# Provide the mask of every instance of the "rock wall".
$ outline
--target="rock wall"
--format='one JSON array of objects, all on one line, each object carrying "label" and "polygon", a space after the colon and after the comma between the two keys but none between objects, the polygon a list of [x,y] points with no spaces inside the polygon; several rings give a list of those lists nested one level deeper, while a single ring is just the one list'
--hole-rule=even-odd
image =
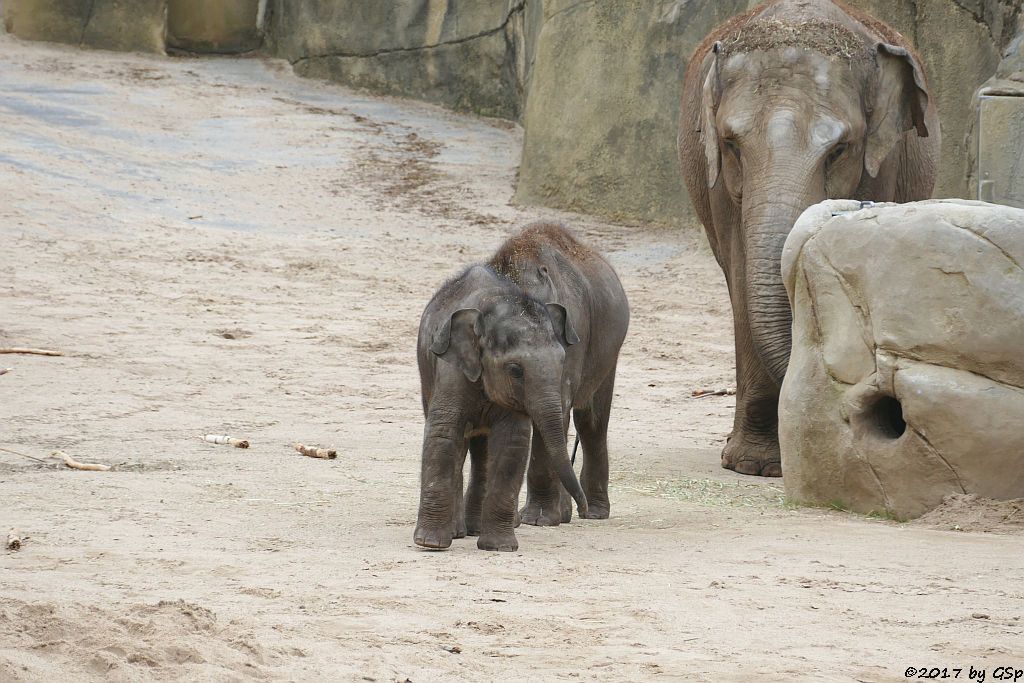
[{"label": "rock wall", "polygon": [[968,166],[971,170],[969,184],[971,191],[970,197],[1024,209],[1024,160],[1021,155],[1024,148],[1024,33],[1020,33],[1007,49],[995,75],[980,88],[975,95],[973,124],[968,149],[970,156]]},{"label": "rock wall", "polygon": [[[160,51],[168,44],[194,50],[239,51],[253,47],[255,34],[239,28],[238,18],[251,16],[253,2],[260,2],[254,30],[263,30],[264,50],[289,60],[299,74],[327,79],[383,93],[420,98],[458,110],[518,120],[527,130],[516,200],[588,212],[624,220],[641,220],[673,224],[693,222],[693,213],[679,177],[675,141],[681,79],[691,52],[711,28],[758,0],[392,0],[385,2],[354,0],[3,0],[4,23],[14,35],[107,48]],[[1023,0],[846,0],[884,20],[912,39],[921,50],[943,121],[943,158],[936,196],[970,196],[972,95],[995,71],[1003,50],[1019,27]]]},{"label": "rock wall", "polygon": [[166,0],[4,0],[2,11],[5,30],[21,38],[52,41],[102,49],[149,52],[164,52]]},{"label": "rock wall", "polygon": [[522,61],[523,18],[528,0],[399,0],[379,3],[362,0],[270,0],[268,38],[272,50],[290,61],[300,75],[325,78],[383,93],[417,97],[456,109],[505,118],[518,119],[524,95],[520,79],[525,76]]},{"label": "rock wall", "polygon": [[262,44],[260,8],[260,0],[170,0],[167,4],[167,19],[166,42],[168,48],[200,53],[237,54],[255,50]]}]

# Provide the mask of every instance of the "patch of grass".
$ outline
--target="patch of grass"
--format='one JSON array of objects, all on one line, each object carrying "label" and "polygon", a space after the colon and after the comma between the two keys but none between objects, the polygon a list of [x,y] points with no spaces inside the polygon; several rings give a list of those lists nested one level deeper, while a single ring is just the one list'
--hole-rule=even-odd
[{"label": "patch of grass", "polygon": [[835,500],[824,503],[803,502],[790,500],[786,499],[782,507],[790,510],[811,509],[824,509],[842,512],[852,515],[880,521],[903,521],[886,510],[873,510],[866,513],[860,513],[853,510],[844,502],[840,500]]},{"label": "patch of grass", "polygon": [[645,495],[694,503],[705,506],[714,507],[781,508],[785,503],[782,489],[776,486],[704,479],[658,479],[652,482],[621,484],[617,487]]}]

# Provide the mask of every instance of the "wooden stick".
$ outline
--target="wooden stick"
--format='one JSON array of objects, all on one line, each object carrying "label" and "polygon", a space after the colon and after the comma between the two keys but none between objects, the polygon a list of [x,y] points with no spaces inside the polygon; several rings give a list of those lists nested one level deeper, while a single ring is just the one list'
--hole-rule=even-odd
[{"label": "wooden stick", "polygon": [[695,399],[699,399],[711,396],[730,396],[736,394],[736,390],[732,388],[720,389],[716,390],[712,389],[698,389],[693,391],[690,398]]},{"label": "wooden stick", "polygon": [[53,455],[62,459],[66,467],[77,470],[92,471],[108,471],[112,468],[108,465],[84,463],[77,462],[68,455],[62,451],[55,451]]},{"label": "wooden stick", "polygon": [[18,531],[12,528],[8,534],[6,542],[6,549],[14,551],[20,550],[22,543],[21,537]]},{"label": "wooden stick", "polygon": [[332,449],[326,449],[307,446],[301,443],[293,443],[292,446],[296,451],[303,455],[314,458],[325,459],[334,459],[338,456],[336,450]]},{"label": "wooden stick", "polygon": [[46,460],[33,456],[25,454],[19,452],[4,448],[0,448],[0,451],[20,456],[26,458],[34,460],[46,464],[50,464]]},{"label": "wooden stick", "polygon": [[23,354],[32,355],[55,356],[64,356],[63,352],[44,349],[13,347],[0,347],[0,354]]},{"label": "wooden stick", "polygon": [[222,445],[229,445],[238,448],[244,449],[249,448],[250,445],[248,441],[224,435],[206,435],[200,438],[205,442]]},{"label": "wooden stick", "polygon": [[0,375],[3,375],[13,371],[13,368],[0,368]]}]

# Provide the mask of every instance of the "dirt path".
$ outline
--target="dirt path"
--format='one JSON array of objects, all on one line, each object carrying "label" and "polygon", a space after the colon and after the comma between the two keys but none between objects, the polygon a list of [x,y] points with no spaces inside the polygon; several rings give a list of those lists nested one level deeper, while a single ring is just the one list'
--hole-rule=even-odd
[{"label": "dirt path", "polygon": [[[719,469],[717,452],[730,425],[731,397],[688,400],[691,389],[732,384],[729,308],[721,274],[694,234],[604,224],[582,217],[508,206],[521,141],[519,131],[414,103],[376,98],[293,78],[281,63],[250,60],[182,60],[88,52],[0,38],[0,344],[65,350],[65,357],[0,356],[14,371],[0,377],[0,446],[43,456],[60,447],[82,460],[121,464],[110,473],[75,472],[0,454],[0,528],[18,527],[27,538],[21,551],[0,554],[0,680],[467,680],[902,680],[906,667],[987,667],[1024,664],[1024,536],[1009,524],[974,525],[994,532],[952,531],[956,518],[913,526],[783,506],[778,482],[741,477]],[[419,313],[435,287],[463,264],[485,257],[515,227],[538,217],[562,217],[608,255],[621,274],[635,312],[620,368],[612,430],[612,520],[519,530],[519,554],[483,553],[468,539],[444,553],[420,552],[412,546],[422,423],[413,348]],[[286,448],[292,440],[338,447],[335,461],[305,459]],[[202,433],[226,433],[251,439],[249,451],[200,443]]]}]

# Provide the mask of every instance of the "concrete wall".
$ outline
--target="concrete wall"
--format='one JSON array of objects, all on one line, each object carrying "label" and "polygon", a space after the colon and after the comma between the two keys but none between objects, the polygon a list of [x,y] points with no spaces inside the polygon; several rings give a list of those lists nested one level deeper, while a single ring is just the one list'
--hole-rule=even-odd
[{"label": "concrete wall", "polygon": [[67,43],[88,47],[129,51],[162,52],[164,47],[166,0],[3,0],[2,17],[6,31],[22,38]]},{"label": "concrete wall", "polygon": [[289,60],[300,75],[330,79],[379,92],[421,98],[459,110],[473,111],[490,116],[518,119],[523,95],[520,79],[522,23],[526,0],[391,0],[385,3],[362,0],[270,0],[268,7],[268,41],[271,50]]},{"label": "concrete wall", "polygon": [[[194,12],[210,13],[216,5],[245,5],[244,16],[250,16],[253,2],[260,2],[259,17],[265,16],[264,51],[289,59],[298,74],[329,79],[378,92],[421,98],[458,110],[519,120],[527,130],[516,200],[588,212],[624,220],[641,220],[674,224],[693,222],[693,213],[678,174],[675,141],[681,79],[691,52],[709,30],[735,13],[758,3],[753,0],[317,0],[2,0],[5,25],[16,35],[99,47],[157,51],[165,48],[167,3],[178,3],[193,9],[169,15],[193,35],[215,22],[212,15],[196,22]],[[943,161],[936,196],[970,196],[973,149],[967,138],[974,118],[972,95],[996,70],[1003,49],[1018,29],[1024,0],[846,0],[891,24],[914,42],[921,51],[943,122]],[[211,44],[215,51],[239,51],[252,43],[228,35],[221,44],[217,35],[190,42],[172,31],[172,42],[195,50]]]}]

